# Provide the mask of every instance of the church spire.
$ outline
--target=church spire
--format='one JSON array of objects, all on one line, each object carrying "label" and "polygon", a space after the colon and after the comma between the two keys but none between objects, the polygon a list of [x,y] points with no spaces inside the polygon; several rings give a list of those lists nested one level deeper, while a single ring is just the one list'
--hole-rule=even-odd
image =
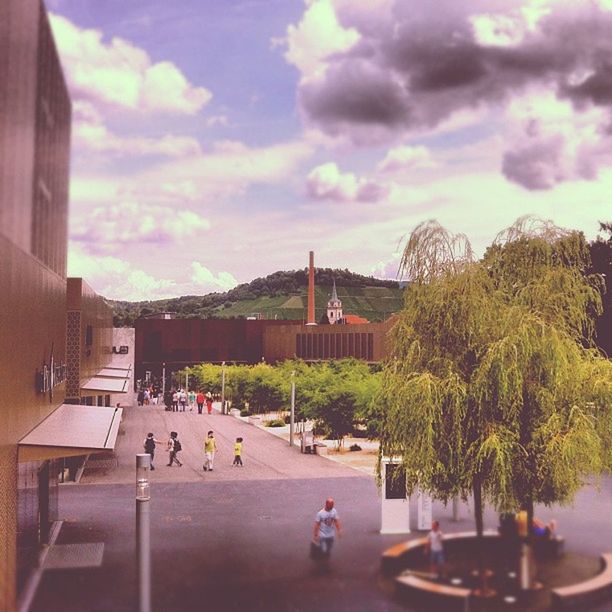
[{"label": "church spire", "polygon": [[327,309],[327,317],[330,324],[336,324],[342,322],[343,318],[342,305],[341,301],[338,298],[335,280],[334,277],[333,283],[333,287],[331,296],[328,302]]},{"label": "church spire", "polygon": [[332,294],[330,300],[331,301],[336,302],[340,301],[338,299],[336,287],[335,278],[333,280],[333,285]]}]

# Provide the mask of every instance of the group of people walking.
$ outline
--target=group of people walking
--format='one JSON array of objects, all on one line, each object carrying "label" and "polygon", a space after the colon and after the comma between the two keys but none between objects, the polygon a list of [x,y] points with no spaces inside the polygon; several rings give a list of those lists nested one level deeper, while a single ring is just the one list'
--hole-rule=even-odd
[{"label": "group of people walking", "polygon": [[173,388],[164,393],[156,386],[149,386],[139,389],[137,396],[137,402],[139,406],[158,405],[164,404],[167,411],[180,412],[185,412],[188,407],[191,412],[197,406],[198,414],[202,414],[205,406],[208,414],[212,414],[214,396],[210,391],[204,392],[202,389],[197,392],[193,389],[188,391],[183,388]]},{"label": "group of people walking", "polygon": [[[179,458],[179,454],[182,450],[182,445],[179,439],[177,431],[171,431],[166,445],[166,449],[169,453],[169,457],[167,467],[171,467],[175,464],[182,468],[183,464]],[[203,471],[213,471],[215,457],[217,450],[217,445],[213,430],[209,430],[204,442],[204,446],[205,460],[203,466]],[[144,451],[151,456],[151,470],[155,470],[154,461],[156,446],[163,443],[155,438],[154,433],[149,432],[144,441]],[[243,437],[237,437],[234,446],[234,458],[232,466],[243,467],[242,455]]]},{"label": "group of people walking", "polygon": [[175,412],[185,412],[188,405],[191,412],[197,404],[198,414],[202,414],[205,403],[208,415],[212,414],[213,404],[213,396],[209,390],[206,394],[201,390],[197,393],[192,390],[187,392],[183,389],[174,389],[167,394],[165,399],[166,409]]}]

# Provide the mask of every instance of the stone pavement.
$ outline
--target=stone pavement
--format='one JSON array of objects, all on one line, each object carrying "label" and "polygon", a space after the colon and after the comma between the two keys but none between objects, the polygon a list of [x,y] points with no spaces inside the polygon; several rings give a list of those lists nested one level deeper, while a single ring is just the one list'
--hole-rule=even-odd
[{"label": "stone pavement", "polygon": [[[389,585],[379,575],[380,554],[386,547],[420,534],[380,536],[380,500],[373,478],[319,456],[303,455],[275,436],[228,416],[168,413],[160,409],[144,407],[127,410],[119,448],[119,468],[101,477],[88,476],[89,484],[63,487],[60,492],[60,515],[66,519],[59,542],[105,542],[104,560],[101,568],[81,570],[56,570],[46,572],[31,611],[36,612],[124,612],[135,609],[135,547],[134,454],[140,451],[145,432],[152,430],[162,439],[171,428],[181,433],[186,466],[182,468],[164,468],[165,452],[157,462],[159,469],[152,474],[151,529],[154,610],[161,612],[221,611],[329,611],[398,612],[409,608],[394,600]],[[569,550],[594,556],[612,543],[612,523],[609,519],[612,496],[612,478],[605,478],[599,492],[590,487],[580,493],[573,508],[536,509],[543,519],[556,518]],[[335,545],[330,573],[320,574],[307,556],[314,515],[327,495],[335,496],[346,536]],[[200,442],[209,426],[217,432],[220,449],[214,473],[202,473]],[[434,514],[447,532],[473,529],[473,520],[464,506],[460,522],[451,523],[451,510],[434,502]],[[236,434],[245,437],[245,468],[232,468],[232,443]],[[484,526],[495,527],[498,518],[488,510]],[[415,501],[410,510],[416,518]]]},{"label": "stone pavement", "polygon": [[[143,443],[147,433],[151,432],[164,443],[157,446],[154,464],[156,469],[151,475],[152,482],[206,482],[322,477],[354,477],[360,473],[318,456],[301,454],[298,446],[290,447],[287,442],[239,419],[213,411],[212,415],[199,415],[197,411],[169,412],[160,406],[124,407],[124,415],[116,447],[118,458],[118,467],[105,473],[86,472],[81,480],[82,484],[107,484],[134,483],[135,455],[144,452]],[[183,467],[166,467],[168,455],[164,447],[171,431],[177,431],[183,449],[180,455]],[[216,455],[214,471],[205,473],[202,468],[204,460],[203,443],[207,433],[211,428],[215,433],[218,450]],[[234,441],[239,436],[244,438],[243,449],[244,468],[232,468]]]}]

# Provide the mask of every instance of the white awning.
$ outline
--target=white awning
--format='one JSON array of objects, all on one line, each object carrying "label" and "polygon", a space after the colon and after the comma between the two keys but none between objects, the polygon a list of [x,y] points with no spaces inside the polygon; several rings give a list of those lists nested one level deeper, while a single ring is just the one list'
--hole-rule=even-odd
[{"label": "white awning", "polygon": [[129,378],[131,370],[128,368],[120,368],[106,367],[97,372],[96,377],[121,378]]},{"label": "white awning", "polygon": [[87,454],[95,452],[112,451],[115,446],[122,414],[122,408],[62,404],[19,442],[19,461],[32,461]]},{"label": "white awning", "polygon": [[106,378],[98,376],[95,376],[85,383],[81,385],[81,391],[113,393],[127,393],[129,386],[129,378]]}]

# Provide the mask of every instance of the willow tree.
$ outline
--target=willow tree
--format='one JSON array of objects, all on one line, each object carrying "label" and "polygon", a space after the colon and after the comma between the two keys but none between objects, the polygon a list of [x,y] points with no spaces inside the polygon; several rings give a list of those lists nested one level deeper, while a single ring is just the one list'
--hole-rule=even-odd
[{"label": "willow tree", "polygon": [[418,485],[445,502],[452,496],[473,494],[477,533],[482,543],[483,494],[499,510],[517,510],[522,504],[530,508],[535,500],[548,503],[569,501],[586,476],[599,471],[602,441],[596,419],[609,418],[609,364],[588,347],[593,318],[598,309],[597,285],[583,276],[584,240],[577,234],[560,232],[549,224],[535,225],[524,219],[499,237],[482,262],[474,262],[465,237],[454,237],[433,221],[417,227],[408,241],[401,264],[412,282],[406,292],[405,307],[392,333],[392,355],[384,370],[385,412],[380,453],[403,456],[410,488]]},{"label": "willow tree", "polygon": [[486,463],[495,457],[499,467],[494,478],[488,479],[486,493],[500,509],[526,508],[530,534],[534,503],[568,503],[588,478],[600,471],[609,445],[610,411],[612,404],[612,364],[595,347],[593,332],[596,318],[601,311],[601,277],[586,275],[589,264],[589,249],[581,233],[561,230],[549,223],[523,218],[501,234],[485,255],[483,263],[489,271],[497,290],[504,295],[507,305],[500,317],[501,337],[489,346],[474,379],[474,399],[485,424],[497,432],[500,443],[498,449],[478,448],[479,461]]},{"label": "willow tree", "polygon": [[[392,331],[390,356],[383,371],[383,393],[385,412],[381,429],[381,455],[402,457],[409,493],[418,486],[445,502],[456,496],[466,497],[473,493],[477,534],[482,552],[483,518],[482,482],[488,477],[483,471],[486,466],[478,463],[474,448],[482,439],[482,420],[477,413],[472,390],[475,374],[490,344],[498,338],[497,322],[500,310],[505,308],[502,292],[497,290],[486,268],[474,260],[470,246],[465,236],[450,234],[434,221],[417,226],[408,240],[401,263],[401,270],[411,281],[405,293],[405,305]],[[481,553],[479,557],[484,590],[484,570]]]}]

